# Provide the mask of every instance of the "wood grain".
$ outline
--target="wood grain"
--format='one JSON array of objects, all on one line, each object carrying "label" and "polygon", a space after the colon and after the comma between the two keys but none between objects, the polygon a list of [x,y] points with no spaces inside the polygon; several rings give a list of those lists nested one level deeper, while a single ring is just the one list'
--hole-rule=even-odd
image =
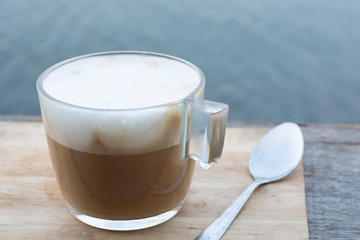
[{"label": "wood grain", "polygon": [[310,124],[312,125],[302,125],[305,141],[304,165],[305,171],[306,198],[309,230],[309,234],[312,239],[360,239],[360,136],[360,125],[355,125]]},{"label": "wood grain", "polygon": [[[228,128],[223,156],[220,164],[209,170],[204,170],[197,166],[187,201],[180,213],[168,222],[149,229],[129,232],[114,232],[97,229],[86,225],[76,220],[67,210],[56,183],[51,166],[42,124],[34,122],[0,122],[0,239],[140,239],[193,239],[226,209],[229,204],[251,183],[252,178],[247,169],[248,158],[257,141],[270,129],[261,127],[249,128]],[[301,164],[291,175],[281,181],[259,187],[254,193],[239,215],[226,233],[223,239],[308,239],[304,186],[303,168]]]}]

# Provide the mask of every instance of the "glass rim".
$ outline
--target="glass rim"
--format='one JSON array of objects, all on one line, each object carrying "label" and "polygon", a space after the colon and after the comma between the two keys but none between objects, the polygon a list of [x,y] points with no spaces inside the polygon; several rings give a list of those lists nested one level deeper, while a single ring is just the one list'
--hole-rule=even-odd
[{"label": "glass rim", "polygon": [[[205,85],[205,77],[202,71],[195,65],[183,59],[169,55],[160,53],[143,51],[110,51],[106,52],[101,52],[83,55],[67,59],[57,63],[51,66],[44,71],[37,79],[36,86],[38,93],[54,103],[62,105],[68,107],[90,111],[120,112],[121,111],[143,110],[174,105],[184,102],[184,100],[194,97],[197,92]],[[49,74],[59,68],[70,63],[83,59],[88,58],[99,56],[105,56],[107,55],[137,55],[152,56],[170,59],[186,65],[196,71],[199,76],[200,80],[198,84],[194,90],[190,93],[184,97],[178,100],[160,104],[150,106],[135,108],[124,109],[120,108],[107,109],[105,108],[94,108],[82,106],[62,101],[54,97],[47,93],[43,87],[43,84]]]}]

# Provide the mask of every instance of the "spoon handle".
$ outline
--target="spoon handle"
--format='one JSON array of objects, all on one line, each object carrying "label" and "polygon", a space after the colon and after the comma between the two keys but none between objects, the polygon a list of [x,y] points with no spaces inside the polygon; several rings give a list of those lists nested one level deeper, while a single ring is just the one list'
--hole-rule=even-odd
[{"label": "spoon handle", "polygon": [[199,235],[195,240],[219,240],[231,224],[242,208],[245,203],[252,193],[260,184],[264,183],[264,181],[258,180],[255,179],[237,199],[225,210],[219,218],[218,218]]}]

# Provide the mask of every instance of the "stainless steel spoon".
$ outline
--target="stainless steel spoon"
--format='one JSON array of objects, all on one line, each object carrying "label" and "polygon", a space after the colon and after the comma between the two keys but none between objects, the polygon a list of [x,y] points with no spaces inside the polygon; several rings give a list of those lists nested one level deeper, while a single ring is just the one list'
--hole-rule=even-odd
[{"label": "stainless steel spoon", "polygon": [[249,169],[255,180],[232,204],[232,205],[225,210],[221,216],[217,219],[203,232],[195,240],[206,239],[211,240],[216,239],[220,239],[238,214],[245,203],[257,186],[265,183],[269,183],[283,178],[292,172],[298,165],[302,157],[304,145],[303,137],[299,126],[293,123],[287,122],[288,123],[283,123],[273,129],[262,138],[253,151],[249,160]]}]

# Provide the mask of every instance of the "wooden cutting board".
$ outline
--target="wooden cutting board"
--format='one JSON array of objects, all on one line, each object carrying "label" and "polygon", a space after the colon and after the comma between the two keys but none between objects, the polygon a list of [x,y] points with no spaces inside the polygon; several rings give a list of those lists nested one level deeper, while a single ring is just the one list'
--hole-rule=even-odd
[{"label": "wooden cutting board", "polygon": [[[127,232],[114,232],[97,229],[86,225],[78,221],[68,212],[57,185],[51,165],[42,124],[33,122],[0,122],[0,239],[146,239],[193,239],[224,211],[243,191],[252,182],[252,178],[247,169],[249,156],[258,141],[269,129],[261,128],[227,128],[223,156],[220,163],[209,171],[197,166],[187,201],[180,213],[168,222],[149,229]],[[223,239],[308,239],[303,169],[302,163],[292,174],[281,181],[259,187],[253,194],[236,219],[225,234]]]}]

